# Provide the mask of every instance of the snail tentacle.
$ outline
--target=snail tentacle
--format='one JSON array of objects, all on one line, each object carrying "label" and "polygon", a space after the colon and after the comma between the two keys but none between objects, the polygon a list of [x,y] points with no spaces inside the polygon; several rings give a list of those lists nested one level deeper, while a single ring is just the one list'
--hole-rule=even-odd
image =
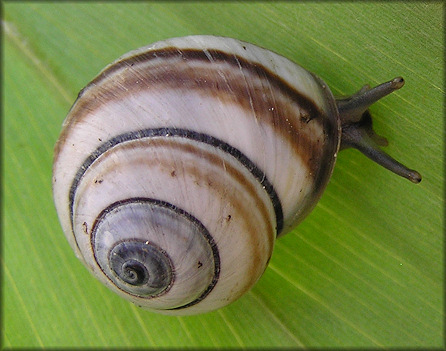
[{"label": "snail tentacle", "polygon": [[381,84],[371,89],[367,84],[358,92],[350,97],[337,99],[337,105],[341,120],[343,124],[350,123],[359,122],[363,113],[375,102],[404,86],[404,79],[401,77],[397,77],[389,81]]},{"label": "snail tentacle", "polygon": [[342,125],[341,144],[340,149],[353,148],[358,150],[370,159],[396,174],[405,178],[414,183],[419,183],[422,178],[418,172],[407,167],[382,150],[379,146],[388,146],[387,138],[377,135],[373,129],[371,115],[368,109],[370,105],[393,92],[401,88],[404,84],[404,78],[398,77],[391,80],[371,89],[367,84],[358,92],[347,98],[340,98],[336,100]]}]

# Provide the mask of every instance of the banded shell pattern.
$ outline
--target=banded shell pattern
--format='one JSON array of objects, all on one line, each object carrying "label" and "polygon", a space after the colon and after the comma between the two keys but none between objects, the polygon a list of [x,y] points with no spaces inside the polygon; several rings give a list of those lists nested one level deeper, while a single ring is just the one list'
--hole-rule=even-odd
[{"label": "banded shell pattern", "polygon": [[289,60],[270,51],[234,39],[210,36],[195,36],[165,40],[128,53],[107,67],[82,90],[67,116],[55,152],[53,184],[54,198],[65,235],[77,255],[97,278],[117,293],[142,307],[169,314],[189,314],[205,312],[229,304],[250,289],[263,273],[271,256],[276,237],[289,231],[314,207],[331,175],[340,143],[340,124],[334,98],[322,80]]}]

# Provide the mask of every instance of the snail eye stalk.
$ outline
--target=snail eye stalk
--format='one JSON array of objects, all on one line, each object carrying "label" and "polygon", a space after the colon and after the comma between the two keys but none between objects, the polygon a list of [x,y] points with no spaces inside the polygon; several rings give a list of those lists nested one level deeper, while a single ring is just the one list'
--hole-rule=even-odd
[{"label": "snail eye stalk", "polygon": [[351,97],[336,99],[342,127],[341,149],[353,148],[357,149],[370,159],[396,174],[405,178],[414,183],[419,183],[422,178],[418,172],[407,167],[382,150],[379,146],[388,146],[387,138],[377,135],[373,129],[372,122],[372,117],[368,109],[372,104],[396,90],[400,89],[404,84],[403,78],[397,77],[392,80],[379,85],[371,89],[367,84]]}]

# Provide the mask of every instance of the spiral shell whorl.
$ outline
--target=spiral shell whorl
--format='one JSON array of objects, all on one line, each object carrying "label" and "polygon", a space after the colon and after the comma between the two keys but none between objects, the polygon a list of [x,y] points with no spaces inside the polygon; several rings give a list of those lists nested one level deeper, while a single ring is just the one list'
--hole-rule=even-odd
[{"label": "spiral shell whorl", "polygon": [[[181,131],[147,130],[127,136],[118,136],[115,141],[109,140],[80,168],[71,190],[72,213],[74,232],[88,234],[75,236],[76,243],[86,262],[96,261],[100,267],[92,265],[93,272],[107,284],[109,279],[115,283],[112,287],[124,296],[123,291],[132,294],[131,299],[139,305],[162,310],[185,309],[200,301],[199,309],[227,303],[226,288],[234,283],[230,298],[236,298],[249,288],[264,270],[271,254],[276,226],[274,206],[269,193],[265,189],[271,188],[265,180],[259,182],[258,172],[243,156],[221,142],[211,138],[205,142],[202,135]],[[138,287],[116,284],[120,282],[103,262],[107,262],[105,258],[100,260],[100,256],[108,257],[110,249],[95,244],[98,233],[113,233],[104,239],[111,247],[124,240],[140,240],[152,242],[172,258],[175,276],[173,286],[164,294],[147,297],[140,293]],[[134,203],[142,196],[158,204],[155,214],[153,209],[136,216]],[[177,222],[183,223],[184,216],[194,225],[189,229],[175,225],[176,231],[170,227]],[[206,245],[198,245],[200,237],[209,237],[212,250],[206,249]],[[190,240],[180,240],[177,233],[190,232]],[[191,260],[190,269],[178,268],[186,260]],[[165,214],[166,209],[171,209],[169,219],[161,220]],[[115,205],[122,220],[115,221]],[[156,232],[162,232],[162,240],[151,235]],[[199,213],[199,218],[191,222],[192,214]],[[215,293],[201,302],[211,290]],[[240,267],[234,266],[234,261],[240,262]],[[112,214],[111,221],[103,220]],[[101,255],[91,248],[100,249]],[[203,251],[208,253],[201,257]],[[198,256],[193,259],[195,251]],[[217,279],[220,283],[215,287]],[[160,203],[166,204],[159,208]]]},{"label": "spiral shell whorl", "polygon": [[[144,198],[133,198],[113,204],[103,211],[94,225],[91,238],[95,258],[104,273],[121,289],[130,294],[141,297],[148,296],[153,298],[168,292],[175,280],[184,286],[190,284],[188,300],[178,300],[170,299],[171,306],[162,305],[166,309],[170,309],[182,307],[186,305],[190,306],[202,300],[212,289],[218,280],[220,268],[220,260],[217,248],[211,236],[201,223],[189,214],[168,203],[156,200]],[[187,282],[181,281],[183,276],[188,278]],[[115,238],[120,238],[120,242],[115,242]]]},{"label": "spiral shell whorl", "polygon": [[[288,232],[313,206],[329,179],[339,144],[339,127],[331,93],[319,79],[295,64],[269,51],[233,39],[199,36],[168,40],[127,54],[109,66],[80,93],[67,118],[56,149],[53,184],[55,202],[65,234],[76,253],[99,279],[121,295],[141,306],[170,313],[199,313],[226,305],[246,292],[261,276],[269,260],[277,234]],[[154,272],[160,273],[160,278],[153,278]]]}]

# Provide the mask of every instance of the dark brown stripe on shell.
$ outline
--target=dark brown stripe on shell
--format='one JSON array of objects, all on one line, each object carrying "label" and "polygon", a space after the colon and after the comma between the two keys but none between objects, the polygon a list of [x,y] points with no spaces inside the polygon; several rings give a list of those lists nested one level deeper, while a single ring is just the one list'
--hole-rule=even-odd
[{"label": "dark brown stripe on shell", "polygon": [[283,209],[279,198],[273,186],[269,181],[266,175],[247,157],[241,151],[218,139],[208,135],[186,130],[165,128],[149,129],[132,132],[116,136],[112,139],[105,142],[88,157],[86,159],[77,172],[75,177],[71,185],[69,195],[69,207],[71,224],[72,228],[74,222],[73,213],[75,195],[79,184],[85,173],[94,162],[102,155],[116,146],[125,142],[160,137],[169,139],[172,138],[183,138],[209,145],[230,155],[249,171],[260,184],[269,197],[275,212],[276,226],[276,231],[278,235],[283,227]]},{"label": "dark brown stripe on shell", "polygon": [[[206,160],[217,172],[211,172],[215,177],[210,178],[203,176],[210,171],[198,168],[193,164],[182,164],[181,172],[194,175],[199,179],[203,181],[203,186],[209,186],[210,190],[220,193],[224,197],[228,190],[227,185],[221,182],[219,178],[220,174],[230,175],[232,179],[244,189],[244,193],[255,200],[255,209],[261,213],[260,218],[262,218],[266,227],[271,228],[268,233],[269,247],[273,248],[274,235],[273,230],[274,226],[270,219],[271,216],[263,200],[259,197],[258,193],[259,189],[254,186],[251,182],[247,182],[244,176],[237,167],[233,167],[230,163],[222,163],[221,159],[211,151],[208,152],[191,144],[187,145],[181,142],[181,139],[157,137],[152,138],[131,140],[131,142],[118,144],[120,148],[127,148],[134,150],[136,145],[140,143],[142,147],[145,143],[150,142],[151,147],[167,147],[172,150],[172,154],[176,154],[177,150],[183,152],[198,156],[202,160]],[[231,205],[234,207],[236,214],[244,224],[246,234],[250,240],[253,253],[249,276],[244,290],[240,292],[240,296],[253,285],[259,276],[258,271],[260,266],[265,264],[257,241],[259,229],[256,219],[251,217],[252,208],[248,208],[245,203],[242,196],[237,196],[231,199]],[[164,159],[160,160],[157,158],[158,152],[153,152],[135,161],[139,164],[143,163],[150,167],[160,167],[166,170],[167,174],[179,160],[171,159]],[[173,309],[179,309],[191,306],[190,303]],[[175,175],[180,178],[182,177],[178,168]],[[114,165],[114,166],[128,167],[129,163],[124,165]],[[194,305],[203,299],[194,300]],[[209,181],[213,184],[204,184]],[[119,202],[127,202],[125,199]],[[226,221],[226,217],[221,220]],[[108,151],[114,151],[110,148]],[[105,174],[108,171],[103,170]]]},{"label": "dark brown stripe on shell", "polygon": [[[123,68],[132,67],[140,63],[144,64],[149,61],[163,59],[164,61],[170,59],[180,59],[185,62],[192,61],[200,61],[211,65],[215,63],[223,63],[229,65],[237,70],[243,69],[255,76],[265,78],[274,88],[278,88],[283,92],[285,96],[289,96],[301,106],[309,113],[305,118],[310,120],[324,114],[311,99],[298,92],[285,81],[266,67],[258,63],[249,61],[239,56],[222,51],[213,49],[205,51],[196,49],[181,49],[173,47],[167,48],[140,53],[129,57],[115,63],[106,69],[88,85],[85,88],[86,91],[91,85],[99,85],[111,75]],[[206,83],[205,79],[202,79],[199,84]]]},{"label": "dark brown stripe on shell", "polygon": [[[259,64],[231,54],[216,50],[205,51],[193,49],[178,49],[173,47],[140,53],[117,62],[107,68],[81,92],[70,114],[77,119],[68,117],[67,124],[76,124],[86,115],[111,99],[118,100],[142,90],[152,90],[172,89],[189,91],[194,90],[208,96],[210,92],[223,101],[232,102],[255,114],[259,121],[272,126],[279,137],[287,141],[308,167],[312,176],[317,177],[324,152],[325,146],[332,148],[333,144],[332,140],[337,137],[337,133],[332,134],[335,124],[331,119],[310,98],[305,96],[267,68]],[[322,140],[315,140],[309,129],[314,122],[325,132]],[[152,61],[156,65],[152,67],[142,67]],[[215,73],[216,67],[225,79]],[[196,69],[194,63],[205,64]],[[65,128],[63,134],[69,132],[69,128]],[[249,85],[247,75],[250,75]],[[62,135],[61,140],[66,136]]]}]

